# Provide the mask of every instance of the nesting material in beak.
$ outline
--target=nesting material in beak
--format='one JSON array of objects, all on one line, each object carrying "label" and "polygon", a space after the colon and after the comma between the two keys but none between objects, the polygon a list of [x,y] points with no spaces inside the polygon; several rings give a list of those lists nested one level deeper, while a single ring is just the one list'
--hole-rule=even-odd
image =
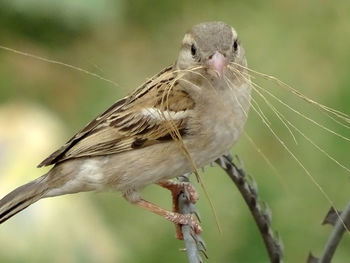
[{"label": "nesting material in beak", "polygon": [[217,73],[218,77],[222,77],[224,72],[224,70],[227,65],[227,60],[220,52],[216,51],[209,59],[207,63],[209,68]]}]

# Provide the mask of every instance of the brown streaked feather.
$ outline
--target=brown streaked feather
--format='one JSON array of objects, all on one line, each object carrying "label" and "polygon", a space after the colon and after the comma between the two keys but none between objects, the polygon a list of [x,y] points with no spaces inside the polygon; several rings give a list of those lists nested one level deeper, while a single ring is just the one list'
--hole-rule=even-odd
[{"label": "brown streaked feather", "polygon": [[[151,108],[161,111],[165,109],[174,113],[193,109],[195,105],[192,99],[181,87],[175,80],[176,76],[172,66],[165,69],[156,75],[131,94],[115,103],[103,113],[93,120],[87,126],[74,136],[63,146],[40,163],[38,167],[46,166],[54,164],[70,159],[82,157],[108,155],[148,146],[156,143],[160,143],[172,139],[169,133],[169,127],[168,120],[160,118],[155,118],[150,115],[145,115],[141,110]],[[182,135],[186,135],[187,118],[175,119],[172,122]]]}]

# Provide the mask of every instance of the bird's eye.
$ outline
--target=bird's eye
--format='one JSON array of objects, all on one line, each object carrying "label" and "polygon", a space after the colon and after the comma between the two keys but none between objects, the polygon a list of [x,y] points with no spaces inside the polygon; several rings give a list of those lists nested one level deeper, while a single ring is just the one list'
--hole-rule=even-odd
[{"label": "bird's eye", "polygon": [[196,51],[197,51],[195,46],[193,43],[191,46],[191,52],[192,56],[195,56],[196,55]]},{"label": "bird's eye", "polygon": [[238,41],[237,38],[234,42],[233,47],[233,51],[236,52],[238,48]]}]

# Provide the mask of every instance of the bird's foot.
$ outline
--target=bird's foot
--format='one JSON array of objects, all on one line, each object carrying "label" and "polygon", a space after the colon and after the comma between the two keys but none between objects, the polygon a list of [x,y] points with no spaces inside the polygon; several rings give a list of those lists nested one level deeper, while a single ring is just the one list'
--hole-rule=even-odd
[{"label": "bird's foot", "polygon": [[198,201],[199,197],[198,193],[193,185],[189,182],[178,182],[170,180],[166,180],[168,181],[162,181],[157,184],[171,191],[173,198],[177,200],[178,197],[181,192],[183,192],[191,203],[195,203]]}]

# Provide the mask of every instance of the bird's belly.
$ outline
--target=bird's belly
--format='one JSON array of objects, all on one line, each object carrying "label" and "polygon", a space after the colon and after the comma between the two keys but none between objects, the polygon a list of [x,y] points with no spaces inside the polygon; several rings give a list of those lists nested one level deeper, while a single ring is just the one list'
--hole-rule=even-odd
[{"label": "bird's belly", "polygon": [[242,131],[242,125],[236,125],[233,123],[216,123],[212,130],[202,137],[201,142],[197,141],[196,146],[193,147],[193,150],[189,149],[190,152],[196,163],[198,167],[202,167],[214,161],[221,156],[228,153],[238,139]]}]

